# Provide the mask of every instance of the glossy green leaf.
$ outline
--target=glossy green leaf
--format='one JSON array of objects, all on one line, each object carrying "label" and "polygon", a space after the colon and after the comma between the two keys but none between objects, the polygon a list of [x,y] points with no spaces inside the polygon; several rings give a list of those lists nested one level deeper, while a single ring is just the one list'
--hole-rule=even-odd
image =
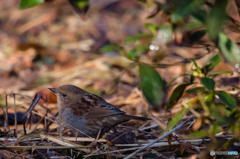
[{"label": "glossy green leaf", "polygon": [[216,91],[216,93],[218,96],[229,108],[234,109],[237,107],[237,103],[235,99],[228,93],[224,91]]},{"label": "glossy green leaf", "polygon": [[208,16],[206,16],[206,25],[208,33],[210,39],[216,40],[215,39],[222,30],[223,28],[223,26],[227,17],[226,11],[226,7],[228,2],[228,0],[221,0],[219,1],[215,1],[215,3],[212,8]]},{"label": "glossy green leaf", "polygon": [[157,31],[157,25],[155,24],[150,23],[146,23],[145,26],[148,30],[155,34]]},{"label": "glossy green leaf", "polygon": [[196,21],[201,24],[204,24],[206,16],[207,16],[207,14],[206,10],[202,9],[200,9],[196,10],[196,11],[191,13],[191,17]]},{"label": "glossy green leaf", "polygon": [[215,81],[212,79],[203,77],[202,79],[201,77],[201,82],[205,88],[207,88],[209,90],[214,90],[215,85]]},{"label": "glossy green leaf", "polygon": [[200,7],[205,1],[206,0],[185,0],[181,1],[178,1],[177,7],[175,11],[173,12],[180,14],[178,15],[182,15],[183,16],[188,15],[197,11],[198,11],[198,10]]},{"label": "glossy green leaf", "polygon": [[152,67],[146,64],[140,64],[139,66],[139,70],[141,82],[141,88],[145,97],[151,105],[156,107],[161,105],[162,99],[164,98],[165,94],[166,83],[165,82],[161,77],[157,71]]},{"label": "glossy green leaf", "polygon": [[210,61],[211,65],[210,64],[209,69],[213,69],[217,64],[219,64],[220,61],[221,63],[221,56],[220,58],[219,54],[218,54],[214,56],[210,59],[209,63]]},{"label": "glossy green leaf", "polygon": [[171,15],[171,22],[175,23],[176,22],[180,20],[186,16],[191,15],[191,14],[199,12],[200,5],[201,6],[204,2],[206,0],[184,0],[182,1],[174,1],[177,3],[175,4],[176,8],[175,10]]},{"label": "glossy green leaf", "polygon": [[197,87],[195,88],[194,88],[186,90],[186,93],[190,93],[189,94],[193,93],[204,92],[205,90],[205,88],[203,87]]},{"label": "glossy green leaf", "polygon": [[203,72],[207,73],[213,69],[216,65],[218,65],[221,60],[220,56],[218,55],[220,54],[217,54],[211,58],[208,62],[207,65],[206,65],[202,68]]},{"label": "glossy green leaf", "polygon": [[235,42],[231,41],[224,33],[220,33],[219,35],[219,39],[218,46],[220,49],[222,54],[224,55],[225,59],[231,63],[235,63],[239,64],[240,58],[240,50]]},{"label": "glossy green leaf", "polygon": [[185,84],[181,84],[176,87],[172,93],[169,99],[169,101],[167,105],[167,109],[169,109],[173,107],[178,101],[181,97],[184,92],[184,90],[185,90],[187,86],[192,85],[188,83]]},{"label": "glossy green leaf", "polygon": [[44,3],[44,0],[21,0],[19,7],[19,9],[27,9],[35,6],[40,4]]},{"label": "glossy green leaf", "polygon": [[139,33],[141,34],[137,34],[130,37],[126,39],[123,43],[123,45],[125,45],[132,42],[135,42],[142,39],[143,38],[151,38],[154,36],[152,34],[146,33]]}]

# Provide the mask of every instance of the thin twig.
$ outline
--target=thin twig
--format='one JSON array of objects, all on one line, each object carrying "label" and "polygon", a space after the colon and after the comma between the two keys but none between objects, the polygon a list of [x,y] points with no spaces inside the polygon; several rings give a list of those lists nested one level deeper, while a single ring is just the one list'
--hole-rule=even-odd
[{"label": "thin twig", "polygon": [[110,152],[106,152],[98,154],[94,154],[98,151],[96,151],[90,155],[86,155],[82,157],[87,158],[89,158],[87,157],[98,155],[109,154],[111,152],[111,153],[122,152],[135,150],[140,148],[138,147],[132,147],[134,148],[129,148],[118,150],[110,151]]},{"label": "thin twig", "polygon": [[[91,148],[91,146],[73,146],[75,147],[69,146],[36,146],[35,149],[62,149],[77,148]],[[0,146],[0,149],[8,149],[17,150],[30,149],[33,147],[31,146]]]},{"label": "thin twig", "polygon": [[[44,124],[46,132],[48,132],[48,125],[47,120],[48,119],[44,118]],[[48,99],[46,94],[46,102],[47,100],[46,105],[46,117],[48,113]]]},{"label": "thin twig", "polygon": [[153,141],[145,146],[139,149],[126,157],[123,159],[129,159],[139,152],[140,152],[145,149],[157,142],[164,138],[165,137],[166,137],[179,129],[183,126],[190,120],[194,117],[192,117],[188,119],[174,128],[170,131],[163,135],[157,139]]},{"label": "thin twig", "polygon": [[[45,116],[41,114],[33,110],[32,109],[32,113],[41,117]],[[46,119],[52,122],[57,123],[56,121],[48,117],[45,117]],[[22,107],[24,109],[28,109],[23,106]]]},{"label": "thin twig", "polygon": [[5,119],[7,123],[7,127],[8,133],[10,131],[8,119],[8,106],[7,95],[5,96],[6,98],[6,119]]},{"label": "thin twig", "polygon": [[34,127],[33,129],[28,132],[31,133],[36,130],[37,127],[42,121],[45,117],[46,116],[46,112],[45,114]]},{"label": "thin twig", "polygon": [[15,116],[15,134],[17,134],[17,114],[16,103],[15,94],[13,94],[14,102]]},{"label": "thin twig", "polygon": [[[62,126],[58,120],[57,120],[55,116],[51,111],[51,110],[48,109],[48,113],[50,113],[54,119],[55,119],[57,124],[59,125],[62,130],[64,130],[63,126]],[[32,101],[32,99],[26,96],[22,95],[18,93],[14,93],[17,95],[19,95],[30,101]],[[35,103],[38,105],[45,109],[47,108],[43,105],[39,103]],[[45,102],[47,101],[45,99],[41,97]]]},{"label": "thin twig", "polygon": [[[134,150],[139,149],[138,144],[117,144],[113,146],[120,147],[130,147],[132,148],[128,148],[117,150],[105,152],[99,154],[95,153],[94,153],[90,156],[101,155],[106,154],[110,154],[110,155],[117,152],[123,152],[130,151]],[[166,142],[161,143],[163,142],[159,143],[155,143],[149,147],[155,147],[159,148],[164,147],[168,147],[170,143]],[[201,139],[198,139],[194,140],[185,140],[185,142],[189,142],[193,145],[199,145],[203,140]],[[174,145],[179,145],[179,142],[177,141],[175,141],[171,143],[172,147]],[[211,139],[206,139],[208,140],[204,140],[206,141],[211,141]],[[143,144],[145,146],[149,144]],[[180,140],[178,141],[182,141],[184,140]]]}]

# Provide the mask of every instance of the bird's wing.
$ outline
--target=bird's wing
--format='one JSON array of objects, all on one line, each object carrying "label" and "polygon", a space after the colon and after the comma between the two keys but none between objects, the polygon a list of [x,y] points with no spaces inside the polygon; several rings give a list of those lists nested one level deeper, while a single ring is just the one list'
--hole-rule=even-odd
[{"label": "bird's wing", "polygon": [[90,113],[85,116],[88,118],[96,118],[108,116],[119,114],[124,114],[126,113],[122,111],[120,112],[116,111],[112,109],[110,109],[107,107],[103,107],[99,106],[101,107],[96,107],[92,108],[90,112],[88,112]]},{"label": "bird's wing", "polygon": [[109,116],[117,114],[124,114],[126,113],[122,111],[114,106],[110,104],[105,101],[101,101],[103,102],[101,103],[97,106],[92,108],[88,115],[86,116],[89,117],[96,117],[94,118],[100,117]]},{"label": "bird's wing", "polygon": [[94,118],[106,116],[118,114],[125,114],[125,112],[124,112],[112,105],[108,103],[103,99],[97,96],[92,94],[87,94],[89,95],[85,95],[80,99],[79,100],[76,105],[72,106],[72,110],[74,115],[80,118],[88,117],[92,118],[92,117]]}]

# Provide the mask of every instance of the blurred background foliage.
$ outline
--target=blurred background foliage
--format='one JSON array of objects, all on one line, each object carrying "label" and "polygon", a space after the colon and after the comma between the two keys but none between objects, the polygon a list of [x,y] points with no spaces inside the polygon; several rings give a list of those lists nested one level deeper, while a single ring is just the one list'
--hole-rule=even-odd
[{"label": "blurred background foliage", "polygon": [[[9,19],[4,27],[8,27],[14,24],[18,28],[14,31],[9,28],[8,35],[12,31],[20,34],[20,40],[28,43],[18,45],[18,50],[23,51],[27,50],[27,56],[21,56],[25,66],[31,65],[31,76],[33,75],[36,65],[32,66],[32,62],[48,64],[46,70],[53,68],[53,64],[65,65],[74,58],[79,60],[75,63],[81,63],[81,57],[87,62],[95,58],[89,54],[93,52],[101,56],[108,55],[114,55],[108,60],[115,61],[109,63],[111,69],[116,69],[120,70],[114,77],[109,88],[104,90],[100,89],[93,89],[92,84],[87,86],[79,85],[98,95],[112,94],[122,78],[129,80],[123,76],[127,75],[133,77],[132,85],[137,86],[142,90],[145,99],[151,107],[147,108],[156,112],[169,111],[180,105],[182,113],[172,119],[172,127],[186,114],[192,114],[197,118],[192,127],[192,132],[185,134],[185,138],[200,138],[209,137],[223,145],[222,149],[227,149],[232,145],[232,141],[239,141],[240,137],[239,77],[240,67],[240,52],[239,47],[240,19],[239,15],[240,1],[236,0],[153,0],[125,1],[116,1],[112,2],[91,0],[68,0],[68,2],[49,0],[20,0],[19,9],[32,10],[25,15],[34,13],[35,5],[44,8],[49,11],[43,14],[36,19],[31,19],[31,22],[22,25],[23,21],[18,21],[16,15]],[[69,78],[55,73],[41,78],[31,80],[36,82],[23,88],[30,89],[38,85],[39,91],[42,85],[51,83],[61,78]],[[61,25],[57,23],[65,23],[58,17],[63,16],[63,12],[68,12],[73,10],[79,18],[65,18],[72,23]],[[221,132],[233,135],[230,141],[222,143],[222,140],[217,140],[215,135]],[[19,74],[17,69],[9,69],[7,76]],[[80,51],[88,53],[87,57],[76,53]],[[12,48],[8,47],[2,52],[6,53],[11,52]],[[95,26],[83,28],[88,22]],[[47,25],[52,25],[48,32],[44,31]],[[61,30],[63,39],[57,39]],[[86,71],[83,76],[95,73]],[[49,51],[50,45],[54,45],[54,49]],[[181,68],[177,75],[173,72]],[[110,18],[109,13],[115,15]],[[70,29],[64,32],[65,27]],[[78,43],[80,36],[82,42]],[[90,36],[94,41],[88,40]],[[55,50],[61,50],[57,54]],[[101,62],[95,63],[101,66]],[[70,76],[74,76],[74,70]],[[103,73],[101,78],[105,78]],[[215,143],[215,147],[220,146]]]}]

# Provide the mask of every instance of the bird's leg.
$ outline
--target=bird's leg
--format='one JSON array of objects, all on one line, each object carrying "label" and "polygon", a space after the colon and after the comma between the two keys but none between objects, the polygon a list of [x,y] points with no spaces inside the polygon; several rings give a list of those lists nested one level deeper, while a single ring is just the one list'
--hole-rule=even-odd
[{"label": "bird's leg", "polygon": [[98,140],[101,133],[101,129],[100,129],[96,138],[90,145],[90,146],[94,146],[97,145]]}]

